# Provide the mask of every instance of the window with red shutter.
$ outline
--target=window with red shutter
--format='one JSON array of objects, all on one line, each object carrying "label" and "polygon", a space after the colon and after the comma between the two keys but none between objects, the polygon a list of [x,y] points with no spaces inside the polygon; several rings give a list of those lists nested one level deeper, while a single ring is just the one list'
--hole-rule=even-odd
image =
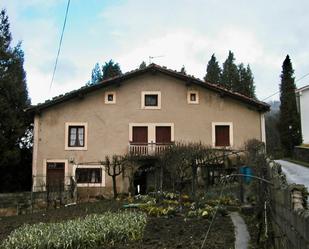
[{"label": "window with red shutter", "polygon": [[230,146],[230,126],[226,125],[216,125],[215,128],[215,146],[222,146],[222,147],[226,146]]}]

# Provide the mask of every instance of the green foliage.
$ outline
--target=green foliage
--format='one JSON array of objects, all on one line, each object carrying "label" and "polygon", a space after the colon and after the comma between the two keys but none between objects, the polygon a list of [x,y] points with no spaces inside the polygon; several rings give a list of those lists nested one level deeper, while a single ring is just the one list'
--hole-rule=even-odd
[{"label": "green foliage", "polygon": [[220,85],[228,89],[242,94],[255,99],[255,90],[254,79],[249,63],[246,68],[242,63],[237,66],[235,63],[235,58],[233,53],[230,50],[228,57],[223,64],[223,68],[222,71],[217,60],[214,53],[208,63],[206,72],[206,76],[204,77],[204,81]]},{"label": "green foliage", "polygon": [[280,90],[280,103],[281,101],[280,109],[279,126],[280,136],[282,147],[284,151],[285,156],[291,156],[293,151],[294,146],[298,145],[302,143],[302,137],[300,125],[300,117],[297,109],[295,92],[296,88],[294,80],[294,71],[288,54],[283,63],[282,68]]},{"label": "green foliage", "polygon": [[280,113],[278,108],[277,110],[277,105],[279,108],[280,102],[278,101],[274,101],[276,102],[270,102],[271,107],[271,111],[265,114],[265,118],[266,138],[266,149],[267,153],[276,159],[277,158],[282,158],[282,151],[280,137],[279,131],[278,129],[279,125],[279,121]]},{"label": "green foliage", "polygon": [[[30,105],[26,83],[26,74],[23,67],[24,59],[24,54],[21,48],[21,42],[14,47],[10,46],[12,38],[9,29],[9,24],[8,17],[5,10],[0,11],[0,100],[0,130],[0,169],[2,173],[0,176],[1,185],[0,186],[0,192],[5,191],[11,191],[18,190],[23,188],[19,182],[20,178],[15,175],[18,170],[22,170],[22,179],[29,175],[29,183],[31,180],[31,163],[28,156],[31,152],[31,145],[27,139],[25,139],[25,134],[31,130],[30,121],[30,116],[23,111]],[[22,153],[22,147],[24,150]],[[23,167],[20,167],[21,163]]]},{"label": "green foliage", "polygon": [[139,69],[145,69],[147,66],[145,61],[142,61],[142,62],[139,67]]},{"label": "green foliage", "polygon": [[89,86],[94,85],[100,83],[100,81],[104,80],[118,76],[122,75],[122,73],[119,64],[113,62],[115,61],[111,60],[107,62],[105,62],[101,69],[99,63],[96,63],[92,71],[91,76],[91,80],[87,82],[87,84],[85,85]]},{"label": "green foliage", "polygon": [[208,82],[215,84],[220,84],[221,78],[221,69],[217,60],[215,56],[215,54],[212,54],[211,58],[208,63],[206,71],[206,75],[204,78],[205,81]]},{"label": "green foliage", "polygon": [[110,62],[105,62],[104,66],[102,67],[103,77],[102,79],[104,80],[118,76],[122,75],[122,72],[118,63],[116,63],[112,60],[108,61]]},{"label": "green foliage", "polygon": [[221,81],[221,85],[230,90],[237,89],[237,85],[239,80],[238,69],[235,63],[235,60],[234,55],[230,50],[227,58],[223,64],[222,74]]},{"label": "green foliage", "polygon": [[244,63],[242,63],[238,65],[238,71],[239,77],[238,81],[234,86],[232,90],[240,93],[249,97],[253,98],[257,97],[255,95],[255,89],[254,80],[251,69],[249,65],[245,68],[243,64]]},{"label": "green foliage", "polygon": [[145,215],[141,213],[131,212],[119,212],[117,213],[107,212],[101,215],[97,214],[91,215],[81,218],[60,223],[42,223],[31,225],[25,225],[13,231],[9,237],[1,244],[0,249],[22,249],[26,248],[33,249],[39,249],[43,248],[48,249],[74,249],[76,248],[83,249],[104,247],[106,243],[114,244],[116,242],[122,242],[132,240],[142,240],[144,229],[147,221]]},{"label": "green foliage", "polygon": [[92,71],[91,75],[91,79],[87,84],[87,85],[91,85],[98,84],[103,78],[102,72],[100,67],[99,63],[96,63],[95,66]]}]

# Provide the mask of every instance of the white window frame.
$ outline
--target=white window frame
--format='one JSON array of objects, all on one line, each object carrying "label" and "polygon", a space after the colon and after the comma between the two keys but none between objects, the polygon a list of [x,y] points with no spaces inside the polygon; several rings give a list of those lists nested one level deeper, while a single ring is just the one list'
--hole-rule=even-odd
[{"label": "white window frame", "polygon": [[[65,150],[70,151],[78,151],[87,150],[88,131],[88,123],[84,122],[66,122],[65,125]],[[72,147],[68,146],[69,138],[69,127],[71,126],[84,126],[84,146],[82,147]]]},{"label": "white window frame", "polygon": [[175,141],[174,128],[174,123],[129,123],[129,141],[131,142],[133,139],[133,127],[148,127],[148,143],[156,143],[156,127],[159,126],[164,126],[171,127],[171,142],[173,142]]},{"label": "white window frame", "polygon": [[[106,186],[105,173],[105,168],[104,166],[99,164],[97,165],[88,165],[84,164],[86,165],[74,165],[73,168],[73,175],[77,185],[77,187],[104,187]],[[100,168],[102,171],[102,178],[101,183],[77,183],[76,174],[76,169],[78,168]]]},{"label": "white window frame", "polygon": [[[147,109],[156,110],[161,109],[161,92],[159,91],[142,91],[141,94],[141,109]],[[158,105],[156,106],[145,106],[145,95],[157,95],[158,97]]]},{"label": "white window frame", "polygon": [[[199,92],[196,90],[188,90],[187,93],[187,100],[188,104],[199,104]],[[191,94],[195,94],[196,95],[196,99],[195,101],[191,101]]]},{"label": "white window frame", "polygon": [[[110,92],[105,92],[105,104],[116,104],[116,92],[114,91],[108,91]],[[108,99],[108,95],[112,95],[111,94],[113,95],[113,101],[109,101]]]},{"label": "white window frame", "polygon": [[[212,146],[215,148],[229,148],[233,147],[234,142],[233,137],[233,123],[231,122],[212,122]],[[216,146],[216,142],[215,129],[216,126],[229,126],[229,134],[230,146]]]}]

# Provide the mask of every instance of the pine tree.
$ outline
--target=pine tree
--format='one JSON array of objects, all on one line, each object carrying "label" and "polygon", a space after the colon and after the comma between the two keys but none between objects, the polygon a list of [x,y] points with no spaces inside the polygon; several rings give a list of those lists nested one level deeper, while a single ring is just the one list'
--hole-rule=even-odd
[{"label": "pine tree", "polygon": [[288,54],[283,63],[282,68],[280,90],[280,103],[281,101],[280,110],[279,127],[280,137],[285,156],[291,156],[295,145],[299,145],[302,141],[302,138],[300,126],[300,118],[297,110],[296,101],[296,97],[295,90],[296,88],[294,80],[294,71]]},{"label": "pine tree", "polygon": [[114,77],[122,75],[122,73],[120,67],[118,63],[114,63],[113,60],[109,60],[111,61],[105,63],[105,64],[102,68],[103,75],[102,79],[105,80]]},{"label": "pine tree", "polygon": [[183,65],[180,71],[180,73],[186,75],[186,70],[184,65]]},{"label": "pine tree", "polygon": [[243,87],[243,94],[251,98],[256,98],[255,91],[255,87],[253,74],[251,70],[249,63],[246,68],[246,72],[244,80],[245,83]]},{"label": "pine tree", "polygon": [[211,58],[208,63],[206,71],[206,74],[204,78],[205,81],[208,82],[216,84],[220,84],[221,74],[222,71],[217,60],[215,56],[215,54],[212,54]]},{"label": "pine tree", "polygon": [[244,67],[243,63],[242,63],[238,65],[238,72],[239,76],[237,84],[235,84],[233,90],[247,96],[251,98],[255,98],[255,91],[254,80],[252,72],[250,67],[249,64],[248,64],[246,68]]},{"label": "pine tree", "polygon": [[224,63],[223,62],[223,67],[221,80],[220,84],[228,89],[233,90],[233,89],[237,88],[237,84],[239,83],[239,76],[237,67],[234,61],[235,61],[234,55],[230,50],[229,53],[228,57]]},{"label": "pine tree", "polygon": [[89,83],[89,85],[92,85],[97,84],[101,81],[103,77],[101,69],[99,63],[96,63],[92,71],[91,75],[91,79]]},{"label": "pine tree", "polygon": [[145,61],[142,61],[142,62],[139,67],[139,69],[145,69],[147,66]]},{"label": "pine tree", "polygon": [[12,36],[9,29],[10,27],[7,14],[5,10],[0,11],[0,100],[0,169],[2,173],[0,175],[0,191],[10,191],[20,189],[22,188],[19,176],[25,178],[28,173],[29,177],[29,181],[31,182],[31,162],[23,160],[25,157],[30,158],[29,156],[30,150],[22,152],[23,142],[23,138],[30,125],[30,118],[24,111],[30,104],[26,83],[26,74],[23,68],[24,58],[24,54],[21,48],[21,42],[15,47],[11,47]]}]

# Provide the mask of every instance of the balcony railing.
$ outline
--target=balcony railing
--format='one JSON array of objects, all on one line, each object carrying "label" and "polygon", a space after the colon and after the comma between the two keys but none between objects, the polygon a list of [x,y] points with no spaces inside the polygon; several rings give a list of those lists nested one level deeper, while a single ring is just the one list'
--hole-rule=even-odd
[{"label": "balcony railing", "polygon": [[152,156],[157,155],[173,144],[174,143],[142,143],[144,144],[138,143],[129,143],[129,152],[130,154],[147,156],[147,155],[151,155]]}]

